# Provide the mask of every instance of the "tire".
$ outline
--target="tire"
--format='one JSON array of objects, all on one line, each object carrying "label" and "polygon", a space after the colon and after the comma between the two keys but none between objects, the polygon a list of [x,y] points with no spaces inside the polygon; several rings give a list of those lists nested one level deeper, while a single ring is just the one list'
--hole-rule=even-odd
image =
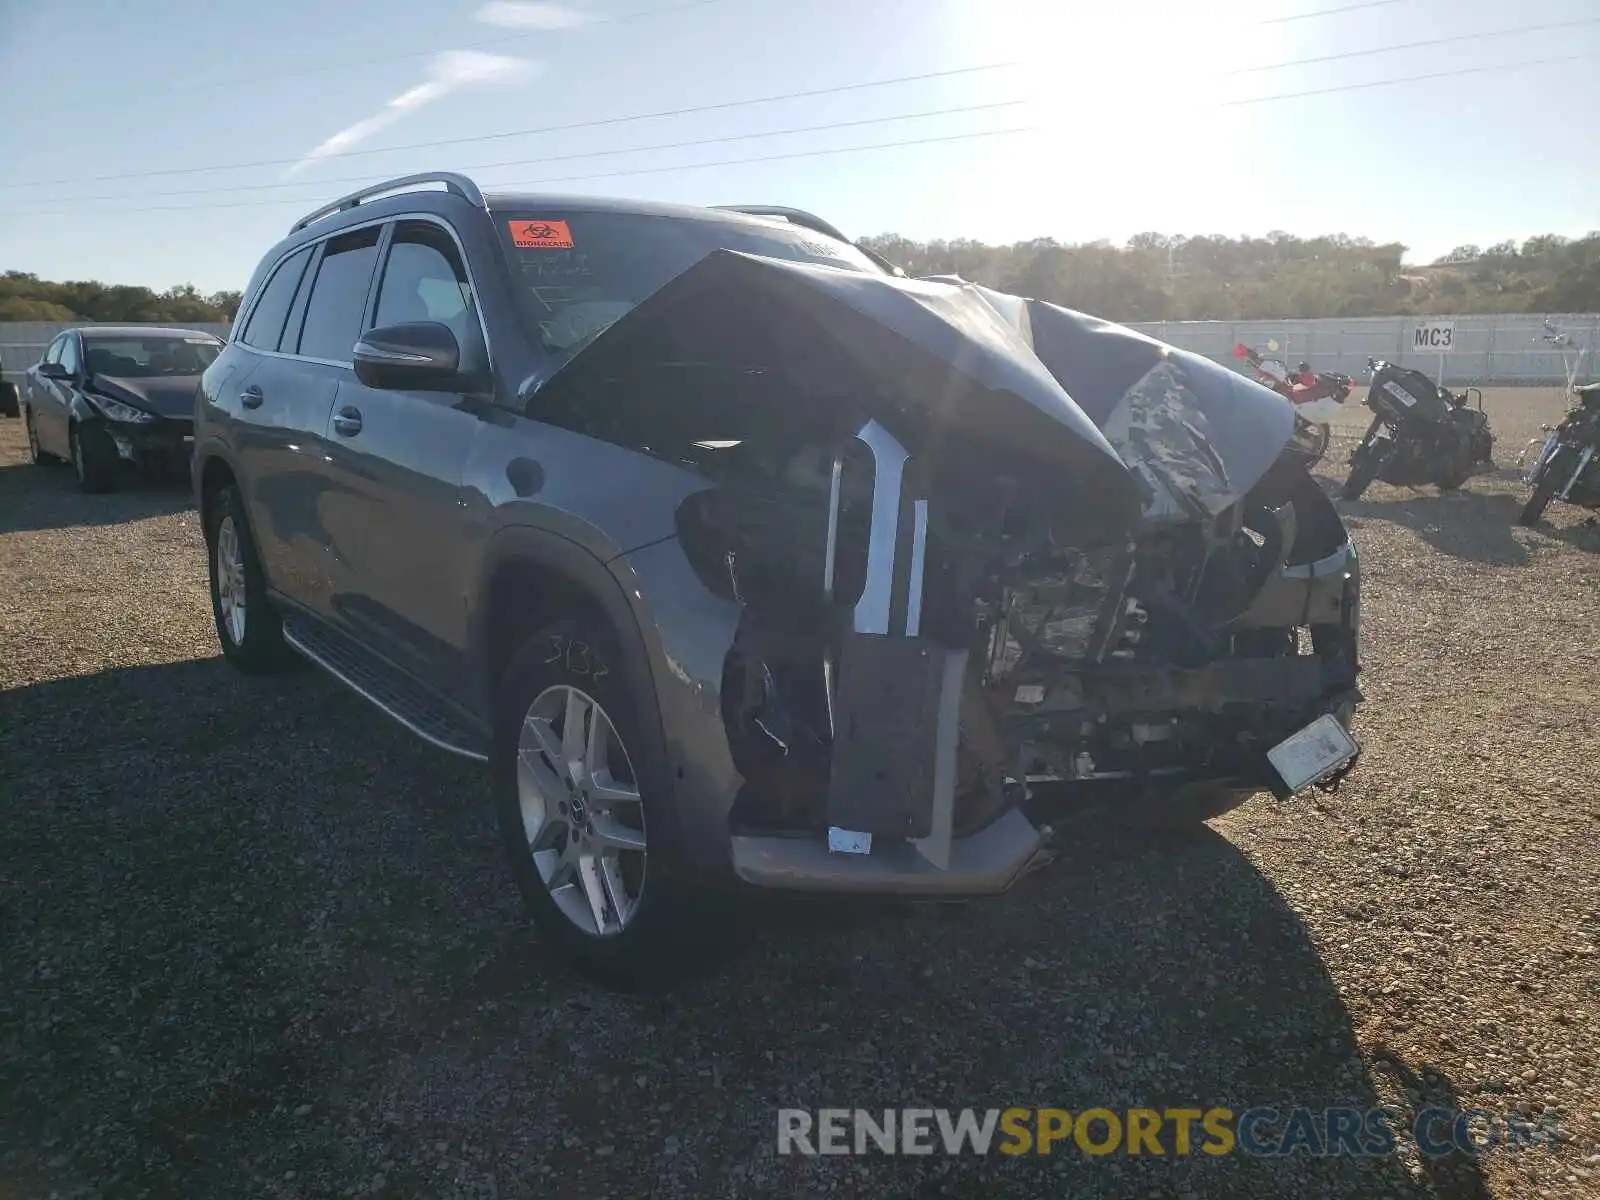
[{"label": "tire", "polygon": [[[687,884],[679,868],[666,757],[659,733],[657,712],[640,712],[619,668],[620,655],[608,633],[580,622],[562,622],[531,635],[508,665],[497,701],[490,764],[496,816],[513,877],[542,939],[567,963],[605,986],[628,991],[656,991],[706,967],[730,947],[729,923],[710,895]],[[586,759],[596,752],[595,731],[603,733],[605,774],[562,768],[569,750],[583,744]],[[583,721],[584,734],[565,740],[573,718]]]},{"label": "tire", "polygon": [[58,465],[61,461],[58,456],[42,450],[38,441],[34,416],[31,408],[24,406],[22,411],[27,437],[30,462],[35,465],[45,466]]},{"label": "tire", "polygon": [[214,625],[225,660],[247,674],[277,670],[291,663],[291,653],[283,640],[280,617],[267,595],[265,578],[237,488],[230,485],[219,492],[205,510],[204,527]]},{"label": "tire", "polygon": [[1308,471],[1314,469],[1326,454],[1331,435],[1328,427],[1303,420],[1297,416],[1293,435],[1287,449]]},{"label": "tire", "polygon": [[1311,461],[1313,465],[1319,463],[1325,456],[1331,440],[1331,427],[1325,424],[1315,426],[1316,432],[1315,439],[1311,449]]},{"label": "tire", "polygon": [[1553,500],[1557,486],[1556,458],[1560,455],[1558,450],[1551,457],[1540,474],[1532,494],[1518,516],[1518,524],[1525,527],[1532,527],[1538,524],[1548,506]]},{"label": "tire", "polygon": [[1371,484],[1377,477],[1383,466],[1383,459],[1380,454],[1369,452],[1355,465],[1342,488],[1341,494],[1344,499],[1350,501],[1359,500]]},{"label": "tire", "polygon": [[113,490],[118,482],[118,456],[108,434],[95,426],[81,427],[74,424],[69,433],[72,463],[80,489],[85,493],[98,494]]}]

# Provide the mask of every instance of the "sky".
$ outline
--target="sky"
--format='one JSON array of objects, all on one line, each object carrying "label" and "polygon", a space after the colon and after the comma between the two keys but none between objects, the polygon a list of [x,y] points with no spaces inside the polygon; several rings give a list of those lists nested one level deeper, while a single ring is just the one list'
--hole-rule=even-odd
[{"label": "sky", "polygon": [[376,179],[429,169],[465,170],[486,188],[629,196],[693,203],[777,203],[813,210],[853,236],[894,231],[915,238],[1125,240],[1133,234],[1344,234],[1405,243],[1410,261],[1428,261],[1457,245],[1600,229],[1600,125],[1591,118],[1600,48],[1600,5],[1592,0],[1077,0],[310,0],[219,3],[214,0],[0,0],[0,269],[161,287],[190,281],[204,292],[242,288],[258,260],[304,212]]}]

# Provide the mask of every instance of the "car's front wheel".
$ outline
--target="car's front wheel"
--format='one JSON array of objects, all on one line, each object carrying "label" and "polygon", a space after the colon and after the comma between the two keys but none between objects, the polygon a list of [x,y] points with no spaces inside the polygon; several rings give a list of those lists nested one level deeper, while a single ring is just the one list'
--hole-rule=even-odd
[{"label": "car's front wheel", "polygon": [[608,985],[630,989],[659,987],[708,962],[728,941],[718,936],[709,898],[680,879],[671,842],[667,784],[662,756],[650,754],[644,743],[648,720],[621,679],[616,651],[603,632],[574,623],[550,627],[529,638],[507,669],[499,700],[491,762],[497,818],[514,878],[539,931],[569,962]]},{"label": "car's front wheel", "polygon": [[61,461],[57,456],[43,450],[39,441],[33,408],[24,406],[23,413],[28,445],[29,461],[36,465],[52,465]]},{"label": "car's front wheel", "polygon": [[205,508],[205,527],[214,620],[224,658],[243,671],[256,672],[272,669],[290,660],[277,611],[267,598],[265,577],[244,514],[239,492],[232,485],[219,492]]},{"label": "car's front wheel", "polygon": [[73,466],[80,489],[87,493],[100,493],[112,490],[117,483],[118,459],[116,448],[106,431],[93,425],[85,426],[74,425],[70,432],[70,446]]}]

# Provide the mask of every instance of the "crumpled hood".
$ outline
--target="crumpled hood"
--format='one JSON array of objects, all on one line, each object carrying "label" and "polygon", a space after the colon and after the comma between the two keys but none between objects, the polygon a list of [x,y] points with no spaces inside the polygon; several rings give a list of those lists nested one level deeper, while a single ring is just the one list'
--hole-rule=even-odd
[{"label": "crumpled hood", "polygon": [[[667,446],[675,432],[666,423],[712,426],[692,411],[697,406],[746,407],[777,423],[824,421],[851,432],[869,418],[878,420],[916,454],[936,460],[960,457],[977,443],[1059,473],[1063,491],[1085,498],[1112,531],[1138,521],[1140,490],[1114,449],[1021,338],[982,298],[966,289],[718,250],[637,304],[537,387],[529,409],[562,414],[592,435],[643,447]],[[611,406],[591,403],[593,396],[655,393],[654,403],[632,405],[628,430],[596,428],[585,415]]]},{"label": "crumpled hood", "polygon": [[1216,515],[1243,498],[1280,457],[1294,432],[1292,405],[1268,388],[1206,358],[1160,342],[1134,330],[1046,302],[1019,297],[949,277],[936,277],[937,281],[965,288],[982,298],[1016,332],[1145,483],[1146,515]]},{"label": "crumpled hood", "polygon": [[[1293,416],[1286,402],[1228,370],[1129,331],[1052,305],[1009,296],[957,280],[903,279],[719,250],[685,271],[610,326],[537,388],[538,401],[577,411],[593,389],[650,386],[677,368],[708,367],[754,380],[781,374],[786,382],[764,402],[813,408],[830,405],[878,419],[916,453],[955,455],[974,442],[1001,448],[1032,462],[1058,466],[1062,488],[1088,500],[1108,530],[1131,529],[1145,512],[1217,513],[1243,495],[1276,459],[1292,432]],[[693,403],[691,396],[664,398],[662,406]]]},{"label": "crumpled hood", "polygon": [[170,376],[157,378],[141,379],[95,375],[92,380],[92,390],[104,394],[110,398],[132,404],[166,418],[192,418],[196,393],[200,382],[200,375]]}]

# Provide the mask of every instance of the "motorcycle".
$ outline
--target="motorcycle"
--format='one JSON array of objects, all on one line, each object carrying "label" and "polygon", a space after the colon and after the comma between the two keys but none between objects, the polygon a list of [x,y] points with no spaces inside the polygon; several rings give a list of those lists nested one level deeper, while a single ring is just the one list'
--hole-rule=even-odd
[{"label": "motorcycle", "polygon": [[[1469,476],[1493,469],[1493,441],[1479,388],[1468,388],[1458,394],[1436,384],[1419,371],[1368,358],[1371,381],[1364,404],[1375,413],[1366,433],[1351,455],[1351,469],[1342,493],[1346,500],[1357,500],[1376,479],[1398,486],[1417,487],[1432,483],[1442,491],[1457,490]],[[1477,395],[1477,409],[1470,407],[1471,395]]]},{"label": "motorcycle", "polygon": [[1321,460],[1326,452],[1331,436],[1330,422],[1340,412],[1352,389],[1351,378],[1335,372],[1313,373],[1307,363],[1301,362],[1292,375],[1282,360],[1264,357],[1251,348],[1239,343],[1233,350],[1234,357],[1246,361],[1254,372],[1256,380],[1294,403],[1297,418],[1295,445],[1310,466]]},{"label": "motorcycle", "polygon": [[1556,428],[1549,430],[1533,466],[1524,478],[1533,491],[1518,519],[1519,524],[1530,527],[1536,524],[1552,500],[1557,499],[1589,509],[1600,509],[1600,407],[1600,382],[1572,389],[1578,403]]}]

